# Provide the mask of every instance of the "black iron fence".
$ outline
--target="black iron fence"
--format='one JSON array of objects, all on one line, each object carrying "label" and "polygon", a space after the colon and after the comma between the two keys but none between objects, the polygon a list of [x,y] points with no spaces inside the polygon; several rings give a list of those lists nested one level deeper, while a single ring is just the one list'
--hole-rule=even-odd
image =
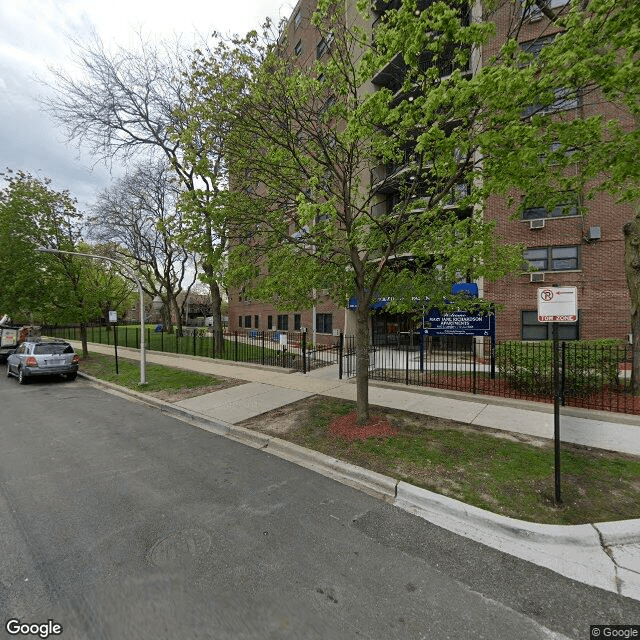
[{"label": "black iron fence", "polygon": [[[234,362],[243,362],[294,369],[305,373],[314,369],[340,362],[341,338],[335,337],[334,344],[326,345],[313,345],[307,338],[307,334],[302,332],[264,331],[253,330],[226,332],[221,350],[217,351],[214,336],[204,327],[185,327],[182,337],[159,330],[149,325],[145,330],[145,342],[147,350],[217,358]],[[101,325],[87,326],[87,338],[89,342],[112,345],[117,341],[118,346],[139,349],[141,342],[141,325],[129,324],[119,324],[108,327]],[[79,325],[42,327],[43,334],[70,340],[81,340],[81,333]]]},{"label": "black iron fence", "polygon": [[[502,342],[493,347],[489,341],[478,343],[467,338],[446,337],[446,340],[417,339],[415,343],[396,347],[375,347],[370,355],[369,379],[387,381],[481,394],[544,402],[553,402],[553,357],[552,342]],[[560,343],[560,382],[562,403],[567,406],[634,414],[640,414],[640,396],[633,396],[632,347],[613,340],[595,341],[569,341]]]},{"label": "black iron fence", "polygon": [[[502,342],[493,347],[489,340],[479,343],[467,337],[421,338],[417,334],[404,344],[369,346],[369,379],[542,402],[553,402],[553,355],[551,342]],[[329,345],[313,345],[304,332],[244,330],[225,333],[222,353],[218,354],[213,336],[204,328],[195,328],[181,337],[156,330],[150,326],[146,328],[145,340],[148,350],[218,358],[229,361],[287,368],[305,373],[329,365],[337,365],[336,377],[348,378],[356,376],[356,351],[354,336],[336,336]],[[640,396],[633,396],[632,347],[613,340],[569,341],[560,343],[561,396],[563,405],[640,415]],[[119,346],[140,348],[140,325],[118,325],[109,329],[97,325],[86,328],[89,342],[113,344],[116,337]],[[76,326],[43,327],[44,334],[74,340],[80,340],[80,328]]]}]

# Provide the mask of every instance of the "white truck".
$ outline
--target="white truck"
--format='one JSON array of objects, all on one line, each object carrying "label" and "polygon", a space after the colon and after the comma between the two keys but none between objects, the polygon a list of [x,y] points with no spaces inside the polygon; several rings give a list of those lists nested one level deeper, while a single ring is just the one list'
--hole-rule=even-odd
[{"label": "white truck", "polygon": [[19,336],[20,328],[16,327],[10,325],[10,318],[5,315],[0,320],[0,362],[6,360],[7,356],[13,352],[17,348]]}]

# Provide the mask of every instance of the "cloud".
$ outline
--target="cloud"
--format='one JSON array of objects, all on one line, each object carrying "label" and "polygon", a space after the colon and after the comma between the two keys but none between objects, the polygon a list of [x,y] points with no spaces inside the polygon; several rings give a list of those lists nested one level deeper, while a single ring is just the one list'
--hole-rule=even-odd
[{"label": "cloud", "polygon": [[[276,19],[291,14],[294,5],[289,1],[275,6],[272,0],[244,0],[234,3],[222,3],[218,0],[183,0],[179,3],[163,3],[156,0],[111,0],[107,3],[91,0],[0,1],[0,171],[6,167],[27,171],[39,176],[52,178],[55,189],[67,189],[86,207],[100,190],[108,186],[112,178],[109,170],[102,165],[96,165],[91,153],[66,144],[62,132],[56,129],[53,122],[40,108],[38,100],[48,90],[43,82],[49,78],[49,67],[69,67],[73,52],[73,42],[87,42],[94,30],[108,47],[116,44],[128,48],[135,47],[138,32],[160,39],[169,39],[182,34],[184,44],[214,31],[243,34],[261,24],[268,14]],[[122,169],[114,166],[114,173],[120,176]]]}]

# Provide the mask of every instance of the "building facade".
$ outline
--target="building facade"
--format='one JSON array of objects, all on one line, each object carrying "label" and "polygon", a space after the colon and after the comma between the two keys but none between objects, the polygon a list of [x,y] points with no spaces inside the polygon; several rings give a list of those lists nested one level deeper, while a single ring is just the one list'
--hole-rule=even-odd
[{"label": "building facade", "polygon": [[[481,296],[497,304],[496,335],[497,340],[537,340],[550,338],[550,325],[537,322],[537,288],[552,285],[577,287],[579,315],[578,323],[561,326],[561,338],[572,339],[612,338],[626,340],[630,331],[630,301],[624,271],[624,249],[623,224],[634,216],[631,207],[617,204],[605,193],[585,202],[580,194],[571,194],[566,204],[550,211],[533,203],[517,220],[503,198],[490,197],[484,215],[496,223],[496,233],[508,243],[522,243],[525,247],[522,271],[496,282],[477,282]],[[241,292],[230,290],[229,311],[229,327],[231,331],[248,329],[294,331],[306,330],[316,344],[331,343],[336,332],[353,333],[354,319],[347,301],[340,307],[319,293],[314,307],[293,312],[280,311],[276,306],[244,299]],[[301,0],[291,15],[282,38],[287,56],[298,65],[309,66],[324,55],[330,45],[310,22],[316,0]],[[383,304],[372,311],[371,329],[373,342],[387,341],[400,342],[397,337],[419,327],[414,315],[386,313]],[[524,49],[531,51],[544,45],[556,30],[541,13],[533,11],[524,16],[517,40]],[[559,108],[579,118],[599,114],[606,118],[620,117],[619,111],[595,93],[583,100],[580,96],[559,101]],[[480,60],[489,58],[507,37],[516,12],[523,11],[518,3],[504,2],[493,18],[497,28],[496,38],[479,54]],[[366,90],[374,90],[378,86],[394,87],[398,80],[395,74],[401,68],[392,62],[373,77]],[[369,27],[373,30],[376,19],[400,0],[375,2]],[[393,206],[393,189],[389,188],[376,206]],[[550,0],[550,7],[561,12],[569,3],[562,0]],[[355,0],[346,0],[348,16],[355,16]],[[471,186],[462,184],[455,187],[461,195]],[[373,170],[371,188],[379,177]],[[480,15],[477,5],[472,15]],[[529,264],[537,270],[530,273]]]}]

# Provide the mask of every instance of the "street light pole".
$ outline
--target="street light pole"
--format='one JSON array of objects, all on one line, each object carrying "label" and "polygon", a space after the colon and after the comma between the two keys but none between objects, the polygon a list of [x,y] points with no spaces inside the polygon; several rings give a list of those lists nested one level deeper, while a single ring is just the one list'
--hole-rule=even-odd
[{"label": "street light pole", "polygon": [[109,257],[84,253],[68,251],[45,247],[37,247],[37,251],[42,252],[80,256],[95,259],[108,261],[118,265],[127,271],[137,284],[140,298],[140,327],[141,331],[140,344],[140,385],[146,385],[146,356],[145,331],[144,294],[142,284],[131,268],[125,263]]}]

